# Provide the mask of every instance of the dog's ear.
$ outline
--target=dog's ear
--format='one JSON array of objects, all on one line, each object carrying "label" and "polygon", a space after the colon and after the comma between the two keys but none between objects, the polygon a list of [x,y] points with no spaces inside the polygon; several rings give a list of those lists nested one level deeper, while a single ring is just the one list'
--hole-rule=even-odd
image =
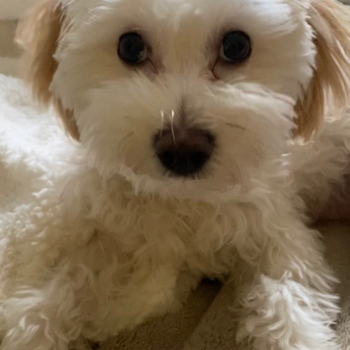
[{"label": "dog's ear", "polygon": [[16,40],[25,51],[23,59],[25,66],[25,77],[31,88],[34,98],[43,105],[46,106],[53,104],[62,119],[68,133],[75,139],[79,139],[79,135],[72,111],[66,110],[59,99],[51,93],[50,88],[53,77],[57,68],[57,62],[54,57],[57,47],[58,42],[62,33],[62,23],[64,19],[64,11],[61,5],[55,0],[42,0],[32,8],[24,19],[20,21],[17,29]]},{"label": "dog's ear", "polygon": [[335,110],[345,108],[349,102],[350,94],[350,10],[345,6],[339,3],[335,0],[312,0],[309,10],[309,23],[312,27],[314,32],[314,40],[317,52],[316,60],[316,64],[313,77],[302,100],[299,101],[296,107],[297,121],[297,127],[296,134],[308,139],[318,128],[323,121],[327,106],[333,106]]}]

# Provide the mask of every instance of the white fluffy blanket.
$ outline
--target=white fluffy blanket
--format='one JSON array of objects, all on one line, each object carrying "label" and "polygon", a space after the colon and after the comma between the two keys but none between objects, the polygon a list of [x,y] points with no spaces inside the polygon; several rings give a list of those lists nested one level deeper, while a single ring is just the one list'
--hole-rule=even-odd
[{"label": "white fluffy blanket", "polygon": [[38,193],[50,188],[52,178],[59,172],[64,170],[64,162],[59,155],[68,148],[74,148],[67,140],[53,113],[40,113],[35,107],[21,80],[0,74],[0,202],[1,212],[0,216],[4,219],[5,215],[16,207],[15,212],[21,211],[26,206],[32,206],[35,211],[35,200],[38,196]]},{"label": "white fluffy blanket", "polygon": [[[21,81],[17,79],[0,75],[0,219],[0,229],[2,236],[0,243],[2,289],[11,288],[14,282],[14,274],[19,281],[29,277],[32,268],[25,269],[23,276],[18,275],[13,265],[27,267],[42,264],[46,266],[48,262],[36,261],[37,251],[56,242],[44,242],[44,238],[48,229],[53,230],[58,219],[59,204],[51,193],[58,190],[54,179],[67,169],[62,152],[70,158],[70,151],[74,151],[74,146],[70,144],[52,113],[39,113]],[[62,232],[55,232],[55,238],[62,239]],[[53,258],[55,253],[54,249],[50,249]],[[32,235],[33,230],[41,234]],[[18,236],[22,237],[19,245]],[[22,244],[26,246],[24,250]]]}]

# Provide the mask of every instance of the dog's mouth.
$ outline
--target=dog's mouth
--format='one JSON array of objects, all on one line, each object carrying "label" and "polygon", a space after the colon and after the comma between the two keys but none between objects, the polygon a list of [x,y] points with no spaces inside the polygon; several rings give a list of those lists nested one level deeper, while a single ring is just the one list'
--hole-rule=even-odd
[{"label": "dog's mouth", "polygon": [[215,146],[215,138],[213,134],[205,130],[197,128],[183,129],[178,129],[172,128],[169,130],[160,130],[154,137],[153,147],[158,160],[164,169],[165,174],[170,177],[178,178],[199,179],[205,175],[205,169],[214,152]]}]

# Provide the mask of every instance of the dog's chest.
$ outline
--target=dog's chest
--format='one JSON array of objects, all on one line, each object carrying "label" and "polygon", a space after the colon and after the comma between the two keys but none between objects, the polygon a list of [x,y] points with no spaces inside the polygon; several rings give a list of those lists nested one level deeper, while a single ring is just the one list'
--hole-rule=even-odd
[{"label": "dog's chest", "polygon": [[[128,221],[126,217],[119,220],[119,231],[117,224],[110,233],[103,232],[96,234],[84,248],[84,257],[74,252],[76,260],[89,259],[89,270],[95,270],[95,279],[99,293],[99,299],[95,300],[83,293],[80,298],[87,299],[96,304],[90,308],[96,310],[93,321],[96,326],[99,322],[111,337],[115,328],[108,330],[108,324],[115,325],[115,321],[121,319],[127,323],[117,326],[123,328],[130,325],[130,321],[137,324],[145,317],[162,314],[177,308],[204,275],[213,277],[227,273],[233,257],[228,252],[232,247],[233,224],[224,212],[208,205],[171,207],[143,207],[139,203],[137,213]],[[99,307],[108,303],[108,313],[99,312]]]},{"label": "dog's chest", "polygon": [[184,263],[192,269],[200,271],[205,274],[219,273],[222,268],[221,252],[233,243],[237,230],[248,229],[239,224],[240,218],[234,214],[236,208],[227,206],[217,207],[207,203],[177,201],[173,202],[148,202],[144,201],[135,205],[129,204],[126,209],[119,212],[119,217],[116,221],[111,233],[116,246],[116,250],[119,258],[124,257],[125,261],[133,261],[141,265],[150,264],[170,264],[179,270]]}]

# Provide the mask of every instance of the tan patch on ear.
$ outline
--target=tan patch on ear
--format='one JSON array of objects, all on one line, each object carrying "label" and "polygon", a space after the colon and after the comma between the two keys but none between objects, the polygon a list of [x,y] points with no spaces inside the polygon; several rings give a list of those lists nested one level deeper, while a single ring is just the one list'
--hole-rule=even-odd
[{"label": "tan patch on ear", "polygon": [[56,110],[60,116],[63,122],[65,128],[69,135],[74,139],[78,141],[79,141],[80,137],[80,135],[76,122],[75,123],[74,112],[71,110],[65,109],[62,105],[61,101],[58,99],[54,98],[53,101],[54,106]]},{"label": "tan patch on ear", "polygon": [[309,85],[303,100],[298,103],[296,107],[296,111],[298,116],[296,134],[308,139],[319,127],[322,123],[329,107],[334,113],[348,106],[350,98],[350,10],[346,7],[333,0],[314,0],[311,5],[310,12],[310,23],[315,32],[315,44],[317,52],[316,61],[316,66],[314,70],[314,75]]},{"label": "tan patch on ear", "polygon": [[25,73],[25,79],[30,85],[34,98],[44,106],[47,106],[52,103],[55,107],[63,122],[69,134],[75,139],[79,140],[79,133],[74,118],[73,112],[64,109],[60,100],[51,93],[50,88],[52,80],[57,68],[57,62],[54,57],[57,48],[57,44],[61,34],[61,27],[64,17],[64,13],[61,6],[56,4],[56,0],[43,0],[38,3],[18,25],[16,36],[16,41],[24,48],[25,52],[23,60],[26,66]]}]

